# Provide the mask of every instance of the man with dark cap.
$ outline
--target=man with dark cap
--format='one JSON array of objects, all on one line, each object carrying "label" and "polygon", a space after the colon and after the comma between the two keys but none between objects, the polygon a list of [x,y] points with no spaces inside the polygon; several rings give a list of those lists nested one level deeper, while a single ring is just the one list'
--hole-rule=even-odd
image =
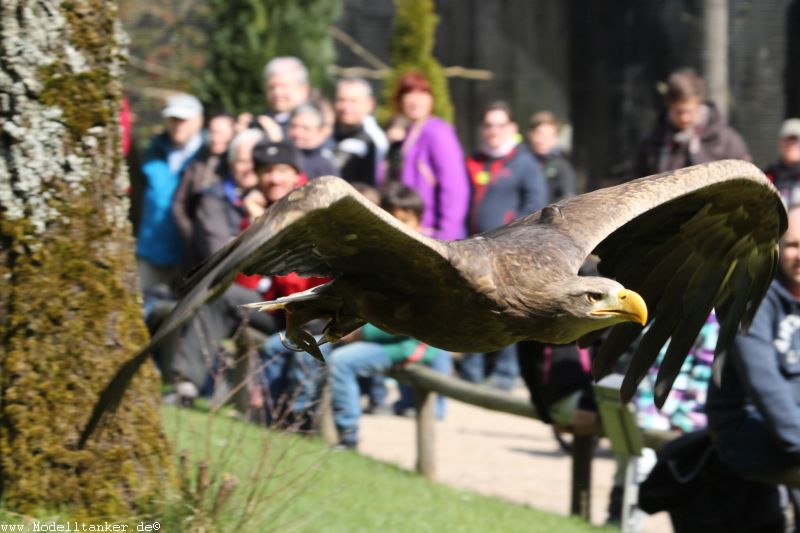
[{"label": "man with dark cap", "polygon": [[[299,150],[289,142],[278,142],[260,143],[253,149],[253,162],[259,185],[244,200],[252,221],[262,215],[265,210],[290,192],[306,183],[308,179],[303,170],[301,154]],[[321,283],[323,278],[305,277],[292,273],[284,276],[272,276],[268,278],[257,276],[247,276],[239,275],[237,282],[244,286],[263,292],[263,300],[269,300],[309,289]]]},{"label": "man with dark cap", "polygon": [[[286,276],[248,276],[241,274],[219,299],[203,306],[185,329],[181,349],[172,367],[174,373],[179,377],[177,391],[180,396],[191,397],[203,392],[210,381],[212,370],[219,367],[218,356],[222,339],[235,335],[246,319],[252,327],[270,335],[279,329],[279,323],[273,315],[259,312],[252,312],[239,306],[256,301],[269,300],[311,288],[327,280],[319,278],[302,278],[293,273]],[[242,222],[242,229],[262,214],[272,204],[307,181],[302,169],[299,150],[289,142],[275,142],[261,141],[252,150],[252,161],[258,184],[242,200],[247,216]],[[221,399],[232,384],[229,379],[218,382],[213,396]]]},{"label": "man with dark cap", "polygon": [[301,153],[295,146],[288,142],[266,142],[257,144],[253,150],[253,164],[258,181],[255,189],[248,194],[244,201],[252,220],[261,215],[267,207],[281,198],[289,192],[307,182],[308,179],[304,172]]}]

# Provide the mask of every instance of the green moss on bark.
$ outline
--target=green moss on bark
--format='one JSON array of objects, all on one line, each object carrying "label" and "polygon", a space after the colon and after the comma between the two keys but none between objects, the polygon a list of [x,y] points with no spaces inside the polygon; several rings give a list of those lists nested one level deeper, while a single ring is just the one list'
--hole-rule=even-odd
[{"label": "green moss on bark", "polygon": [[[89,199],[63,198],[78,205],[62,206],[71,223],[50,228],[45,244],[36,253],[20,255],[13,262],[11,283],[4,284],[2,300],[13,305],[3,331],[7,350],[3,360],[2,387],[2,416],[0,420],[0,454],[2,458],[3,494],[6,504],[21,512],[30,512],[44,505],[76,506],[94,515],[119,516],[141,506],[159,494],[169,479],[168,453],[157,410],[157,377],[150,366],[142,375],[126,403],[95,445],[86,451],[74,450],[74,444],[98,393],[120,363],[148,338],[141,322],[141,310],[132,294],[136,287],[132,276],[119,274],[131,271],[132,254],[108,255],[103,244],[116,236],[107,226],[97,223],[104,215],[88,205]],[[3,223],[2,234],[10,234]]]},{"label": "green moss on bark", "polygon": [[70,43],[78,49],[86,52],[88,56],[98,58],[102,60],[108,59],[109,52],[116,52],[117,41],[114,30],[114,24],[116,16],[116,3],[108,0],[66,0],[61,3],[61,10],[67,20],[67,25],[71,32]]},{"label": "green moss on bark", "polygon": [[107,69],[95,68],[86,72],[72,73],[66,65],[56,62],[42,69],[39,77],[45,81],[45,86],[40,96],[40,101],[46,105],[60,108],[64,114],[64,121],[70,132],[74,142],[79,142],[89,129],[96,126],[104,126],[114,121],[119,96],[112,92],[111,76]]}]

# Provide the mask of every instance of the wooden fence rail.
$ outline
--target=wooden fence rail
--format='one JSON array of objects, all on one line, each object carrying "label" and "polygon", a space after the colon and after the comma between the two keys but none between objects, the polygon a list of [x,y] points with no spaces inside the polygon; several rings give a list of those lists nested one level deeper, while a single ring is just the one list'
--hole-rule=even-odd
[{"label": "wooden fence rail", "polygon": [[[526,399],[511,396],[506,393],[439,373],[427,367],[419,365],[410,366],[392,370],[390,375],[399,380],[414,386],[419,397],[426,397],[428,403],[432,404],[433,393],[441,394],[450,398],[483,408],[520,416],[537,420],[541,419],[532,404]],[[591,463],[594,451],[593,437],[577,437],[573,439],[572,456],[572,494],[571,513],[589,519],[590,483]],[[434,414],[433,407],[423,410],[417,410],[418,419],[428,417],[428,421],[418,421],[417,450],[418,458],[417,463],[419,472],[427,477],[432,477],[435,470],[432,453],[433,425]],[[660,431],[643,429],[641,433],[643,445],[658,451],[667,443],[681,434],[673,431]],[[770,484],[781,484],[800,489],[800,468],[792,468],[772,477],[757,479]],[[422,429],[425,433],[419,434]]]},{"label": "wooden fence rail", "polygon": [[[534,406],[526,399],[512,396],[507,393],[442,374],[422,365],[409,365],[389,371],[391,377],[415,387],[416,415],[417,471],[428,479],[434,479],[436,471],[435,458],[435,395],[440,394],[451,399],[495,411],[537,420],[542,420]],[[572,453],[572,467],[571,514],[583,517],[588,520],[590,516],[591,486],[591,463],[594,455],[595,437],[591,436],[579,437],[573,438]],[[323,394],[320,425],[322,437],[331,444],[336,442],[336,431],[333,425],[328,394]],[[644,444],[657,450],[677,436],[677,432],[644,430],[643,435]]]},{"label": "wooden fence rail", "polygon": [[[432,442],[434,438],[434,418],[433,399],[437,393],[459,401],[487,409],[537,420],[541,418],[529,400],[512,396],[507,393],[472,383],[436,372],[430,368],[418,365],[410,365],[392,371],[391,375],[400,381],[414,385],[416,398],[426,398],[427,408],[417,409],[417,471],[426,477],[433,478],[435,473],[434,448]],[[570,514],[584,518],[588,521],[591,515],[591,464],[594,456],[595,440],[594,436],[574,436],[571,450],[572,462]],[[678,435],[674,432],[654,431],[643,431],[643,440],[646,446],[658,449]]]}]

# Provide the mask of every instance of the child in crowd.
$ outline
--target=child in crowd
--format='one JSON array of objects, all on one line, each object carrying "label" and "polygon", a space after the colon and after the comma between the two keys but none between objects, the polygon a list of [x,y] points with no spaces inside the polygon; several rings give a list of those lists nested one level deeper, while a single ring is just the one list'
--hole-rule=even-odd
[{"label": "child in crowd", "polygon": [[[358,377],[383,373],[394,366],[413,362],[430,364],[438,368],[443,360],[449,369],[450,358],[449,354],[408,337],[389,334],[368,323],[363,327],[342,339],[344,346],[337,347],[330,353],[329,366],[334,417],[339,436],[340,445],[346,448],[356,448],[358,441],[358,423],[361,411]],[[415,231],[420,228],[423,205],[418,193],[398,182],[388,182],[382,191],[380,206]]]}]

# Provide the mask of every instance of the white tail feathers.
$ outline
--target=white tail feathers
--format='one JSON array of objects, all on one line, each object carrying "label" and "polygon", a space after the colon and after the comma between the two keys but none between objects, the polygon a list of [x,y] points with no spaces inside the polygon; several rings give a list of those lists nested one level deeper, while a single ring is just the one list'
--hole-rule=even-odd
[{"label": "white tail feathers", "polygon": [[293,303],[314,300],[318,300],[323,297],[322,293],[328,284],[314,287],[305,291],[299,292],[289,296],[281,297],[271,301],[259,302],[241,305],[240,307],[250,309],[255,309],[259,311],[268,312],[284,309],[288,304]]}]

